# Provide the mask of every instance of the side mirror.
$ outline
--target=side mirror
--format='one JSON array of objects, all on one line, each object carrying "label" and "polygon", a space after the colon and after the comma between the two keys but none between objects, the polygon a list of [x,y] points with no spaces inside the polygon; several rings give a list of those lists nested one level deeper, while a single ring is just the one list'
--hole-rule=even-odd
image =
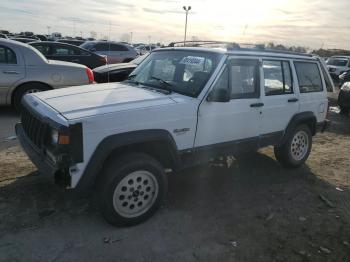
[{"label": "side mirror", "polygon": [[226,89],[218,88],[220,89],[215,89],[211,91],[208,95],[206,99],[209,102],[229,102],[230,100],[230,96],[228,90]]}]

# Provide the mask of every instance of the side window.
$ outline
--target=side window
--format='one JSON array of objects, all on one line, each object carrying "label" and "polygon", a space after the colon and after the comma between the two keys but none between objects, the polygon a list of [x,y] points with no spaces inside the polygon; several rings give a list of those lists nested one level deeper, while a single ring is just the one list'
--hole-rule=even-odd
[{"label": "side window", "polygon": [[34,47],[41,52],[44,56],[48,56],[49,54],[49,48],[50,50],[49,46],[43,45],[35,45]]},{"label": "side window", "polygon": [[54,46],[53,49],[52,55],[59,56],[75,55],[74,54],[74,50],[68,47],[60,46]]},{"label": "side window", "polygon": [[6,47],[2,46],[0,46],[0,64],[17,64],[17,61],[15,53],[10,49]]},{"label": "side window", "polygon": [[259,65],[258,60],[247,60],[239,59],[237,60],[233,60],[229,65],[229,75],[230,73],[229,82],[229,86],[231,90],[231,99],[244,98],[252,98],[259,97],[259,80],[258,73]]},{"label": "side window", "polygon": [[100,43],[96,45],[96,51],[108,51],[110,49],[109,44],[105,43]]},{"label": "side window", "polygon": [[294,62],[299,84],[300,93],[316,92],[320,92],[323,90],[321,77],[317,63],[307,62]]},{"label": "side window", "polygon": [[289,94],[293,92],[292,89],[292,83],[291,72],[289,62],[285,61],[265,60],[263,61],[264,83],[264,87],[266,96],[275,95]]},{"label": "side window", "polygon": [[116,44],[111,44],[111,49],[109,50],[114,51],[128,51],[128,50],[125,46]]}]

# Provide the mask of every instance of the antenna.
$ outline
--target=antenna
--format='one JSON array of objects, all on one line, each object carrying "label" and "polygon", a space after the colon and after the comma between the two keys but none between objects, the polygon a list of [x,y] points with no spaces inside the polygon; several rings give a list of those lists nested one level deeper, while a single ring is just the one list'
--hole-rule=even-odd
[{"label": "antenna", "polygon": [[110,76],[109,65],[109,61],[108,57],[110,57],[111,41],[110,39],[111,35],[111,23],[109,20],[109,25],[108,40],[108,55],[106,61],[107,59],[107,67],[108,71],[107,76],[108,84],[110,81]]}]

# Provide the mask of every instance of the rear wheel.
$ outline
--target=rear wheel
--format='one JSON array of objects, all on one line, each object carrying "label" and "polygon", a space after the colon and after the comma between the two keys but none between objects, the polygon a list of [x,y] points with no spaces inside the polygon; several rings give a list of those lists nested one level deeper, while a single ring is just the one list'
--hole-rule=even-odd
[{"label": "rear wheel", "polygon": [[158,161],[148,155],[139,153],[125,155],[121,157],[116,161],[113,160],[108,163],[104,173],[98,184],[98,196],[100,205],[100,209],[104,217],[110,224],[118,226],[128,226],[135,225],[144,221],[154,214],[161,204],[165,196],[167,189],[167,178],[163,168]]},{"label": "rear wheel", "polygon": [[13,105],[16,110],[16,111],[20,112],[22,107],[21,102],[22,97],[27,94],[39,92],[48,90],[50,89],[47,85],[40,83],[27,83],[29,84],[25,84],[18,87],[17,88],[14,94],[13,99]]},{"label": "rear wheel", "polygon": [[298,167],[303,164],[307,159],[311,151],[312,145],[312,135],[310,129],[307,125],[298,125],[294,130],[294,131],[289,134],[284,144],[279,146],[275,146],[274,151],[276,159],[280,162],[283,166],[293,168]]}]

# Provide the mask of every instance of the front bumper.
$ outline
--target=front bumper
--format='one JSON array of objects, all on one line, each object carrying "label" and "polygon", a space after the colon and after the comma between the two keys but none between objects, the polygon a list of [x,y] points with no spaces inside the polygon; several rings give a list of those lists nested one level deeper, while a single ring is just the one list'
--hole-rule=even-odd
[{"label": "front bumper", "polygon": [[49,178],[52,182],[57,183],[58,177],[62,175],[62,171],[66,169],[57,163],[55,163],[48,158],[43,149],[39,149],[35,144],[34,145],[24,131],[21,123],[17,123],[15,127],[15,131],[22,147],[28,156],[29,158],[38,169],[39,172]]}]

